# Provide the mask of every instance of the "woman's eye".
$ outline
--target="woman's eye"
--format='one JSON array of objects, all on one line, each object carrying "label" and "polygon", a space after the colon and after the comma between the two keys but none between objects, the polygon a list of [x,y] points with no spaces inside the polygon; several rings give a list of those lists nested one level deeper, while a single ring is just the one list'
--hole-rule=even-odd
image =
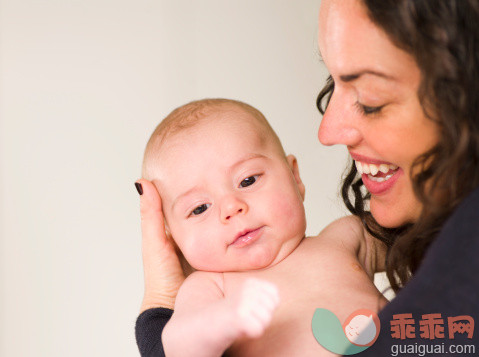
[{"label": "woman's eye", "polygon": [[210,207],[210,204],[204,204],[200,205],[193,210],[190,215],[192,215],[194,216],[202,214],[205,211]]},{"label": "woman's eye", "polygon": [[259,175],[256,175],[245,178],[240,184],[240,187],[247,187],[255,183]]},{"label": "woman's eye", "polygon": [[374,106],[367,106],[363,105],[358,102],[356,102],[356,105],[357,107],[363,115],[370,115],[377,114],[383,109],[384,105],[382,106],[372,107]]}]

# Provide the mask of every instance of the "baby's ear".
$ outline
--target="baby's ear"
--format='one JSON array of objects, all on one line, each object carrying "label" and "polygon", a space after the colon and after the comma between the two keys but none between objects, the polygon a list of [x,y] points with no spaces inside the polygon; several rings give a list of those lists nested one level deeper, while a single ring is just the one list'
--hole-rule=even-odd
[{"label": "baby's ear", "polygon": [[299,173],[299,169],[296,157],[293,155],[288,155],[286,158],[289,165],[293,174],[295,180],[300,193],[303,200],[304,202],[305,196],[305,187],[302,181]]}]

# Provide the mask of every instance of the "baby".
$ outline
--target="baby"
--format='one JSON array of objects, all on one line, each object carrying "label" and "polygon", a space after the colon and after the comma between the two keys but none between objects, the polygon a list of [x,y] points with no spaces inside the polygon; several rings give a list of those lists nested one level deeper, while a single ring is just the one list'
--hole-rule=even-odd
[{"label": "baby", "polygon": [[278,138],[262,114],[254,108],[242,102],[223,99],[207,99],[190,103],[176,109],[156,128],[147,145],[143,165],[143,176],[153,182],[161,196],[166,228],[191,266],[196,270],[185,280],[178,293],[173,316],[163,331],[162,340],[166,356],[220,356],[224,354],[238,356],[323,356],[332,354],[317,342],[312,332],[311,321],[316,308],[330,309],[342,323],[353,312],[359,309],[378,311],[386,301],[372,283],[374,272],[383,268],[376,265],[382,258],[383,244],[366,234],[360,222],[354,216],[336,220],[315,237],[305,237],[306,222],[303,202],[306,190],[300,178],[296,157],[285,154]]}]

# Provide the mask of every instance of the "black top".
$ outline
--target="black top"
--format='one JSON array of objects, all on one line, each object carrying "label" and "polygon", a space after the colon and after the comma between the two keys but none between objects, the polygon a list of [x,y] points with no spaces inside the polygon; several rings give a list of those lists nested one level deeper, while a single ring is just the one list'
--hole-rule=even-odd
[{"label": "black top", "polygon": [[[471,339],[468,333],[472,329],[466,318],[455,322],[451,320],[459,316],[470,316],[479,325],[479,188],[477,188],[462,202],[448,220],[437,238],[428,249],[421,266],[407,285],[379,314],[381,325],[381,331],[377,340],[370,348],[359,354],[361,356],[399,356],[406,355],[417,356],[421,355],[432,356],[468,356],[479,355],[479,331],[473,331]],[[160,308],[144,311],[136,321],[136,338],[141,356],[165,356],[161,340],[161,333],[172,314],[172,310]],[[412,324],[405,325],[410,335],[400,334],[401,326],[397,324],[398,314],[411,314],[408,318]],[[428,326],[420,324],[428,318],[422,315],[440,314],[428,317],[440,322],[432,328],[436,333],[427,336]]]}]

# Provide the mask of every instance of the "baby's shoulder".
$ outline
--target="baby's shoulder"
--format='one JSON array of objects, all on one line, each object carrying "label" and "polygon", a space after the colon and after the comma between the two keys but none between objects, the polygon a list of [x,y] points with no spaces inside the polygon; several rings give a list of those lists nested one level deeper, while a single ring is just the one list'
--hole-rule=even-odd
[{"label": "baby's shoulder", "polygon": [[223,286],[223,273],[215,272],[195,271],[189,275],[185,280],[182,286],[195,285],[193,286],[204,285],[214,285]]},{"label": "baby's shoulder", "polygon": [[178,295],[186,294],[189,295],[193,292],[196,296],[197,293],[207,291],[212,292],[216,292],[221,295],[223,291],[223,273],[211,272],[199,271],[195,271],[187,277],[181,286],[179,290]]},{"label": "baby's shoulder", "polygon": [[353,235],[363,234],[363,226],[360,219],[356,216],[352,215],[349,215],[335,220],[326,227],[325,227],[321,233],[338,232],[349,234],[355,234]]},{"label": "baby's shoulder", "polygon": [[318,235],[307,238],[317,244],[334,244],[332,245],[344,244],[344,242],[357,242],[362,239],[364,239],[364,228],[359,218],[355,216],[348,216],[337,219],[324,228]]},{"label": "baby's shoulder", "polygon": [[363,266],[370,276],[377,272],[383,271],[387,247],[382,241],[369,234],[359,218],[355,216],[345,216],[334,221],[321,231],[311,242],[313,246],[319,247],[322,251],[327,250],[334,254],[333,248],[337,252],[344,252],[349,255],[355,257]]},{"label": "baby's shoulder", "polygon": [[175,303],[175,313],[179,313],[188,312],[198,307],[202,306],[206,303],[220,299],[223,297],[223,293],[221,273],[216,273],[196,271],[187,277],[181,286],[178,292]]}]

